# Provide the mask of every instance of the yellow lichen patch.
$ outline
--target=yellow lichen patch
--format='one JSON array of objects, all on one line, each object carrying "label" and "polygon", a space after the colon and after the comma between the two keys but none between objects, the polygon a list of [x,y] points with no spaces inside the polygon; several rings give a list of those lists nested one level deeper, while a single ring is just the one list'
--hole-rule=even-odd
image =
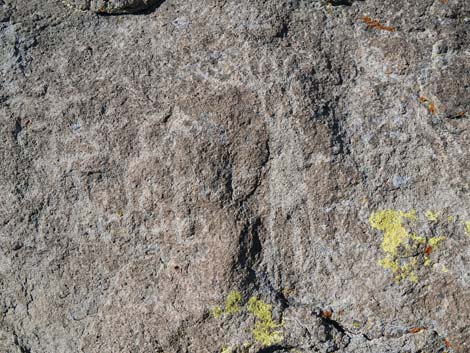
[{"label": "yellow lichen patch", "polygon": [[400,269],[400,265],[398,259],[394,260],[390,257],[386,257],[380,260],[379,259],[379,264],[386,269],[390,269],[394,273],[398,272]]},{"label": "yellow lichen patch", "polygon": [[242,297],[240,292],[235,290],[230,292],[227,298],[225,306],[225,313],[230,314],[235,314],[241,311],[241,307],[240,304]]},{"label": "yellow lichen patch", "polygon": [[415,258],[409,262],[401,266],[398,273],[395,277],[395,280],[398,282],[403,281],[401,280],[407,279],[411,282],[415,283],[419,280],[414,270],[417,264],[417,259]]},{"label": "yellow lichen patch", "polygon": [[218,319],[224,314],[232,315],[237,313],[241,311],[242,309],[241,305],[240,305],[242,298],[241,294],[239,291],[233,290],[228,295],[225,303],[225,307],[223,309],[219,306],[215,306],[212,310],[212,315],[217,319]]},{"label": "yellow lichen patch", "polygon": [[229,347],[222,347],[221,353],[232,353],[232,349]]},{"label": "yellow lichen patch", "polygon": [[428,244],[433,248],[437,248],[439,244],[445,240],[446,238],[447,237],[440,236],[438,237],[433,237],[429,239],[428,240]]},{"label": "yellow lichen patch", "polygon": [[282,331],[279,329],[283,327],[283,324],[276,324],[272,317],[272,306],[259,299],[256,297],[251,297],[248,302],[248,311],[254,315],[256,319],[255,326],[252,331],[254,339],[265,347],[282,342],[283,338]]},{"label": "yellow lichen patch", "polygon": [[400,246],[408,247],[407,241],[410,237],[410,235],[403,226],[403,220],[406,219],[416,220],[416,211],[411,211],[406,213],[404,212],[392,210],[384,210],[372,214],[369,220],[372,227],[373,227],[384,232],[384,237],[381,245],[382,249],[387,256],[394,257],[398,255],[398,250]]},{"label": "yellow lichen patch", "polygon": [[[430,266],[432,262],[430,256],[446,238],[439,236],[428,238],[414,233],[410,233],[405,227],[406,224],[417,222],[418,218],[415,210],[406,212],[389,209],[374,213],[370,216],[369,220],[372,227],[383,232],[383,237],[381,245],[384,256],[379,262],[382,267],[392,271],[397,282],[407,279],[412,282],[418,282],[418,277],[417,273],[420,265],[426,267]],[[438,213],[433,211],[426,211],[425,216],[428,221],[433,222],[438,222]]]},{"label": "yellow lichen patch", "polygon": [[465,233],[467,237],[470,237],[470,221],[466,221],[465,223],[464,221],[464,227]]},{"label": "yellow lichen patch", "polygon": [[223,313],[223,309],[219,306],[217,306],[213,308],[212,313],[214,317],[215,318],[217,319],[221,317]]},{"label": "yellow lichen patch", "polygon": [[425,218],[426,216],[427,220],[432,221],[434,222],[438,220],[438,216],[439,216],[437,212],[431,211],[430,210],[425,212]]},{"label": "yellow lichen patch", "polygon": [[412,235],[411,233],[411,237],[414,242],[421,244],[425,244],[426,242],[426,238],[422,236],[417,235],[413,233]]},{"label": "yellow lichen patch", "polygon": [[456,221],[455,220],[455,216],[450,215],[450,216],[447,217],[447,221],[450,222]]}]

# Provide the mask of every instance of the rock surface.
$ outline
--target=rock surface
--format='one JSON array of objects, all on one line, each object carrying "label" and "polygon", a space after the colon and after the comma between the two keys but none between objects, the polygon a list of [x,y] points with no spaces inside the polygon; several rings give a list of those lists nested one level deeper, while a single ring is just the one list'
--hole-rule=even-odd
[{"label": "rock surface", "polygon": [[[114,1],[0,0],[0,197],[0,352],[62,353],[171,352],[469,352],[470,345],[470,74],[470,2],[465,0],[265,1]],[[152,5],[137,15],[103,16],[94,13],[142,9]]]},{"label": "rock surface", "polygon": [[146,10],[153,6],[158,6],[161,0],[69,0],[73,6],[80,10],[90,10],[97,13],[106,14],[117,14],[138,12],[144,10]]}]

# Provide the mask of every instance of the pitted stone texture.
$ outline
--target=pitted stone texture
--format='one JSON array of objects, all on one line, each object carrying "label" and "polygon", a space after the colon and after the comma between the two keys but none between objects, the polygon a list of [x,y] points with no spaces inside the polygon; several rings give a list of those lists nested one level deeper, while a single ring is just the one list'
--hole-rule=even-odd
[{"label": "pitted stone texture", "polygon": [[[463,222],[470,221],[469,39],[470,1],[455,0],[372,0],[344,2],[280,0],[253,1],[167,0],[161,3],[76,2],[89,9],[113,11],[151,5],[139,16],[99,16],[90,11],[80,11],[67,0],[0,0],[0,352],[14,353],[218,352],[228,346],[241,353],[244,342],[252,340],[253,317],[244,313],[216,320],[210,312],[232,289],[239,289],[245,302],[254,294],[273,306],[276,322],[285,322],[283,343],[264,351],[333,351],[345,353],[388,352],[468,352],[470,339],[470,238],[465,235]],[[437,211],[440,223],[418,222],[416,232],[447,237],[430,255],[433,263],[418,270],[419,282],[395,282],[393,273],[381,267],[383,233],[372,228],[367,219],[377,210]],[[364,15],[396,28],[395,33],[366,27]],[[249,353],[264,352],[259,345],[251,345]],[[428,329],[413,334],[410,329],[423,326]],[[321,313],[331,311],[331,320]]]},{"label": "pitted stone texture", "polygon": [[161,2],[163,0],[72,0],[77,8],[83,10],[90,10],[97,13],[117,14],[126,13],[131,13],[140,11],[144,10]]}]

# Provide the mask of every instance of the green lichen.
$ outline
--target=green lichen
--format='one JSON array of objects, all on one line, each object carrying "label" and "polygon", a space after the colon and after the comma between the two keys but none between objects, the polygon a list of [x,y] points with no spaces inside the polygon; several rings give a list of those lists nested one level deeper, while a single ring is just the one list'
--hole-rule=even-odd
[{"label": "green lichen", "polygon": [[235,290],[230,292],[227,298],[224,312],[230,315],[235,314],[241,311],[242,308],[241,308],[240,304],[242,297],[240,292]]},{"label": "green lichen", "polygon": [[256,297],[251,297],[248,302],[248,311],[254,315],[256,319],[255,326],[252,331],[254,339],[265,347],[280,343],[283,339],[282,330],[283,324],[276,324],[272,317],[272,305],[266,303]]},{"label": "green lichen", "polygon": [[[384,256],[378,263],[384,268],[392,271],[397,282],[407,279],[411,282],[418,282],[418,277],[417,273],[421,263],[426,267],[431,266],[431,258],[428,256],[447,238],[440,236],[428,238],[414,233],[411,233],[405,228],[406,222],[415,223],[418,219],[416,211],[412,210],[408,212],[398,211],[390,209],[373,213],[369,219],[370,225],[374,228],[383,232],[383,238],[381,246]],[[438,212],[426,211],[425,216],[428,221],[433,222],[438,222]],[[423,260],[418,261],[419,257]]]}]

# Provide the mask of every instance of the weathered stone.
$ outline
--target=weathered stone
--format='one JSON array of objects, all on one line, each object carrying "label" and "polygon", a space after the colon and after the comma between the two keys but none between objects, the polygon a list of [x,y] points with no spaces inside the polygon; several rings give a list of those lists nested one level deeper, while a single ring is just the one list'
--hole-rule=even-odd
[{"label": "weathered stone", "polygon": [[159,4],[162,0],[72,0],[77,8],[81,10],[90,10],[97,13],[110,14],[117,14],[138,12]]},{"label": "weathered stone", "polygon": [[[470,154],[469,35],[470,2],[458,0],[268,1],[112,1],[0,0],[0,353],[223,352],[468,352],[470,339]],[[236,289],[240,310],[225,310],[228,294]],[[139,15],[101,16],[94,14],[144,10]],[[257,313],[248,303],[255,297],[259,305]]]}]

